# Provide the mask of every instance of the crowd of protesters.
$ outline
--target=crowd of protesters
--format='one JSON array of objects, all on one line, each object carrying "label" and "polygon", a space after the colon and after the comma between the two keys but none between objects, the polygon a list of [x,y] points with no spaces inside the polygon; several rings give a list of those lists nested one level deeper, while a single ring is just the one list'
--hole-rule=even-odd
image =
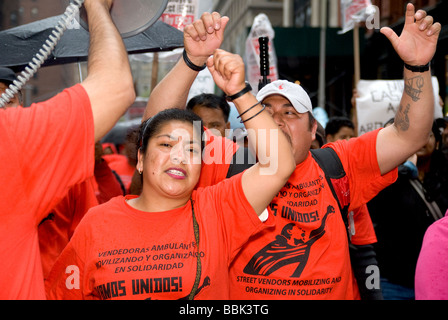
[{"label": "crowd of protesters", "polygon": [[[448,299],[447,255],[448,233],[445,214],[448,210],[448,118],[434,119],[434,96],[429,65],[435,53],[441,26],[423,11],[409,4],[406,9],[405,24],[400,36],[387,26],[381,30],[404,63],[405,88],[395,117],[386,127],[358,136],[350,119],[332,118],[325,128],[314,118],[310,97],[299,84],[283,80],[266,84],[255,96],[246,80],[245,65],[240,56],[220,49],[229,18],[216,13],[204,13],[201,18],[184,29],[184,55],[152,91],[141,124],[126,137],[126,156],[119,155],[114,146],[100,143],[135,99],[132,76],[125,47],[109,13],[114,0],[85,0],[90,32],[89,75],[84,81],[46,101],[22,109],[20,92],[1,113],[3,186],[0,231],[3,235],[0,248],[0,299],[89,299],[314,300]],[[212,94],[201,95],[187,102],[188,93],[199,72],[209,68],[216,86],[225,93],[225,98]],[[233,103],[245,128],[245,144],[223,135],[229,127],[229,102]],[[0,93],[4,92],[16,75],[3,67],[0,71]]]}]

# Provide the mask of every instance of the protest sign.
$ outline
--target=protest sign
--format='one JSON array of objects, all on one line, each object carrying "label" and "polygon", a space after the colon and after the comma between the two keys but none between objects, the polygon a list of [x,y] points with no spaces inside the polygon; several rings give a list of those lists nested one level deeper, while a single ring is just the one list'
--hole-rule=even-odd
[{"label": "protest sign", "polygon": [[[382,127],[389,120],[394,117],[400,105],[401,98],[404,90],[404,80],[362,80],[358,82],[357,91],[359,96],[356,100],[358,128],[358,136]],[[434,90],[435,103],[434,110],[434,117],[439,118],[443,117],[442,113],[442,109],[439,104],[439,84],[436,77],[432,77],[432,82]]]}]

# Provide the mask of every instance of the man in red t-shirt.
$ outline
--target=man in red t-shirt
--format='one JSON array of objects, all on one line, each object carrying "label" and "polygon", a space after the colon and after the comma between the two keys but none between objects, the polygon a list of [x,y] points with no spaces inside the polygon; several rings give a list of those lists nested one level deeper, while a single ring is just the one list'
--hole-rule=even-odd
[{"label": "man in red t-shirt", "polygon": [[132,77],[126,51],[121,37],[111,19],[109,12],[113,0],[86,0],[84,5],[88,13],[90,32],[89,76],[80,84],[66,90],[49,100],[26,108],[9,108],[1,110],[0,123],[2,135],[0,141],[2,152],[0,156],[1,165],[0,172],[4,182],[1,187],[0,231],[2,235],[0,245],[0,299],[46,299],[38,237],[38,225],[61,200],[71,187],[93,175],[94,161],[94,143],[102,138],[114,125],[135,99]]},{"label": "man in red t-shirt", "polygon": [[[356,293],[353,273],[350,263],[347,233],[336,201],[324,177],[324,172],[310,154],[310,146],[316,135],[317,123],[312,114],[313,109],[308,94],[298,85],[285,81],[276,81],[263,88],[256,97],[263,103],[282,131],[289,137],[294,153],[297,166],[287,183],[267,208],[276,220],[275,228],[270,228],[259,233],[244,245],[230,267],[231,287],[229,292],[232,299],[356,299]],[[397,166],[424,145],[431,129],[434,104],[429,63],[434,55],[441,26],[421,11],[415,12],[414,5],[408,4],[405,27],[399,38],[390,28],[383,28],[381,32],[389,38],[398,54],[406,64],[404,74],[406,86],[394,126],[372,132],[349,141],[339,141],[326,146],[335,150],[342,163],[347,176],[344,182],[348,184],[350,192],[340,195],[350,211],[365,204],[381,190],[395,181],[397,174]],[[152,93],[146,112],[146,118],[156,113],[167,105],[184,108],[186,97],[200,67],[221,43],[227,18],[215,13],[202,15],[200,22],[184,28],[185,55]],[[380,276],[367,268],[366,272],[372,273],[372,283],[359,283],[376,289]]]}]

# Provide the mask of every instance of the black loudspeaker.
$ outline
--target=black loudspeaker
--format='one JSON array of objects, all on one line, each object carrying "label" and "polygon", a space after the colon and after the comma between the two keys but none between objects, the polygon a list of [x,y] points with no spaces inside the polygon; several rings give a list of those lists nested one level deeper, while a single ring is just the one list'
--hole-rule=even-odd
[{"label": "black loudspeaker", "polygon": [[[147,29],[159,19],[165,10],[169,0],[115,0],[111,9],[111,16],[118,30],[123,38],[134,36]],[[84,29],[88,30],[87,13],[83,5],[80,11],[80,16],[78,20],[80,24]]]}]

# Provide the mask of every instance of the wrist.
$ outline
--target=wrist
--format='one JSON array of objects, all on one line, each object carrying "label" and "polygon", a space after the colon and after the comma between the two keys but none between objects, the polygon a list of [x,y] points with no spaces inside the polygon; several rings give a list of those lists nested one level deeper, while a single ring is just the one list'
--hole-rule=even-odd
[{"label": "wrist", "polygon": [[430,63],[429,63],[425,65],[413,65],[405,63],[404,62],[404,66],[406,69],[416,73],[421,73],[429,71],[430,67]]},{"label": "wrist", "polygon": [[204,70],[206,67],[206,60],[208,59],[200,58],[201,57],[198,58],[194,57],[190,59],[190,58],[188,55],[186,50],[184,48],[183,53],[183,59],[186,65],[191,69],[198,72]]},{"label": "wrist", "polygon": [[245,82],[245,87],[243,88],[239,91],[233,94],[226,95],[226,100],[230,102],[231,102],[241,97],[247,93],[253,90],[249,82]]}]

